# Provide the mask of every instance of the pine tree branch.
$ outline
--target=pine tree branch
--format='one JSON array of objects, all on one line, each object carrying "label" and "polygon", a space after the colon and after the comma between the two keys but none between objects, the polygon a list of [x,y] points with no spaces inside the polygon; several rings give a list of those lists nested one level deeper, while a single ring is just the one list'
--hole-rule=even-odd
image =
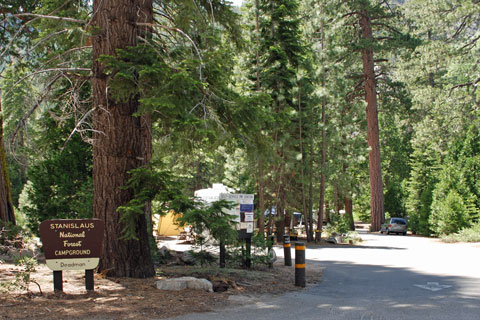
[{"label": "pine tree branch", "polygon": [[[25,28],[27,26],[31,23],[39,19],[44,18],[50,18],[54,19],[57,18],[61,18],[66,21],[70,20],[74,20],[81,21],[81,20],[65,17],[59,17],[48,15],[44,15],[29,13],[17,13],[19,14],[10,15],[21,20],[24,20],[20,18],[23,16],[33,16],[34,18],[24,23],[10,39],[9,43],[5,46],[4,50],[0,53],[0,60],[3,56],[9,49],[12,45],[14,41],[18,38],[20,34]],[[72,0],[66,0],[62,5],[58,7],[54,10],[49,13],[52,14],[56,12],[66,5],[67,3],[71,1]],[[5,17],[5,18],[2,22],[2,24],[6,20],[11,17]]]},{"label": "pine tree branch", "polygon": [[377,26],[381,26],[386,28],[392,31],[397,34],[401,35],[402,33],[395,28],[384,23],[378,22],[373,22],[370,24]]},{"label": "pine tree branch", "polygon": [[64,33],[68,31],[68,29],[64,29],[57,32],[49,34],[49,35],[44,38],[43,38],[35,44],[32,48],[27,51],[27,55],[29,54],[36,49],[39,45],[58,35]]},{"label": "pine tree branch", "polygon": [[476,37],[471,41],[462,47],[461,49],[464,49],[470,46],[475,44],[480,38],[480,35]]},{"label": "pine tree branch", "polygon": [[470,82],[460,84],[453,86],[450,90],[450,95],[454,89],[465,87],[476,86],[480,81],[480,77],[475,80]]},{"label": "pine tree branch", "polygon": [[42,93],[33,106],[25,116],[19,121],[15,130],[12,135],[11,140],[12,144],[14,142],[17,134],[21,127],[25,124],[27,120],[40,105],[46,97],[50,91],[50,90],[53,85],[61,76],[61,74],[57,74],[44,89]]},{"label": "pine tree branch", "polygon": [[389,40],[391,41],[395,39],[391,37],[379,37],[377,38],[373,38],[378,41]]},{"label": "pine tree branch", "polygon": [[466,15],[460,25],[452,36],[451,38],[452,40],[454,39],[463,31],[467,24],[467,18],[468,20],[471,16],[472,15]]},{"label": "pine tree branch", "polygon": [[136,25],[142,26],[155,27],[159,27],[163,29],[177,32],[184,36],[186,38],[187,38],[194,48],[198,57],[200,61],[199,70],[200,81],[203,81],[202,69],[203,65],[203,60],[200,51],[195,43],[188,34],[187,34],[182,30],[178,28],[172,27],[168,27],[160,24],[144,23],[136,23]]},{"label": "pine tree branch", "polygon": [[32,13],[18,13],[20,14],[15,14],[12,16],[19,18],[25,16],[31,16],[37,18],[50,19],[63,21],[76,23],[81,24],[85,24],[88,22],[84,20],[83,20],[66,17],[55,16],[38,14]]},{"label": "pine tree branch", "polygon": [[341,19],[348,17],[354,16],[357,15],[362,15],[362,12],[361,12],[353,11],[355,12],[350,12],[341,16]]},{"label": "pine tree branch", "polygon": [[96,108],[92,108],[92,109],[85,113],[84,115],[79,121],[75,127],[72,131],[61,149],[61,152],[64,152],[63,151],[74,134],[78,131],[79,127],[83,124],[88,116],[96,110]]},{"label": "pine tree branch", "polygon": [[81,72],[86,71],[90,72],[93,71],[89,68],[51,68],[49,69],[45,69],[34,72],[27,75],[23,77],[14,84],[13,84],[11,89],[7,91],[6,95],[7,93],[8,95],[12,89],[17,85],[22,82],[26,79],[30,77],[34,76],[38,74],[52,72],[56,71],[67,72]]},{"label": "pine tree branch", "polygon": [[83,47],[79,47],[68,49],[70,50],[65,51],[54,57],[53,57],[49,60],[42,65],[47,65],[54,60],[59,58],[71,52],[75,51],[79,51],[85,49],[92,48],[92,46],[81,46]]}]

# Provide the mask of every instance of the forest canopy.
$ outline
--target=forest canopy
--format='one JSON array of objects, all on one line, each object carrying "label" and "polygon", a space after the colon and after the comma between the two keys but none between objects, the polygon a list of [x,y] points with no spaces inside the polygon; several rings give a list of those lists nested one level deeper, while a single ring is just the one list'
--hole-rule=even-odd
[{"label": "forest canopy", "polygon": [[[106,220],[107,233],[116,234],[105,250],[140,253],[149,265],[148,242],[150,216],[173,209],[186,210],[194,191],[220,182],[240,193],[255,193],[257,228],[281,237],[294,212],[302,213],[308,240],[320,239],[323,223],[341,223],[354,230],[354,220],[370,221],[375,232],[388,217],[407,217],[410,231],[423,235],[448,235],[479,225],[480,183],[477,177],[480,165],[479,76],[480,5],[478,0],[343,0],[245,0],[240,7],[223,0],[128,1],[0,0],[0,70],[1,142],[0,217],[3,222],[17,222],[38,233],[38,224],[45,219],[96,217]],[[144,268],[136,273],[118,258],[116,262],[102,260],[101,268],[118,270],[118,275],[149,276],[153,269]],[[121,237],[127,230],[131,236],[128,241]],[[277,211],[275,219],[263,213]]]}]

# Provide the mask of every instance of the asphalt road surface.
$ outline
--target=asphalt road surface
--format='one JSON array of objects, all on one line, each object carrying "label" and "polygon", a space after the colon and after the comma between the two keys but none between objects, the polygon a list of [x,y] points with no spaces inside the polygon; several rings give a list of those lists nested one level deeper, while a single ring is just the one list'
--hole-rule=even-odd
[{"label": "asphalt road surface", "polygon": [[[213,312],[193,314],[175,318],[179,320],[221,319],[228,320],[253,319],[257,320],[268,319],[282,320],[303,319],[320,319],[324,320],[335,319],[388,320],[405,319],[440,320],[445,319],[464,320],[480,320],[480,244],[445,244],[437,240],[411,236],[384,235],[361,233],[363,240],[362,244],[357,246],[307,247],[307,273],[309,264],[316,263],[325,267],[322,282],[298,292],[289,293],[281,296],[237,297],[226,306]],[[277,254],[282,256],[282,250],[278,249]]]}]

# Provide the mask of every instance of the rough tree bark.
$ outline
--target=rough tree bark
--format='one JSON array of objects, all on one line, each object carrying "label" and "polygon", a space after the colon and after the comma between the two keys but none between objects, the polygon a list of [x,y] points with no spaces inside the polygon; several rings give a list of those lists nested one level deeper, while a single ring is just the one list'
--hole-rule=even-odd
[{"label": "rough tree bark", "polygon": [[145,26],[139,27],[138,23],[151,23],[153,11],[152,0],[95,0],[93,6],[94,15],[92,25],[97,31],[93,41],[93,101],[95,110],[94,117],[94,165],[93,172],[94,194],[94,216],[105,222],[105,238],[98,271],[107,271],[111,276],[144,278],[154,276],[154,270],[150,252],[147,228],[147,221],[144,215],[137,219],[136,228],[138,240],[121,240],[123,225],[119,222],[120,216],[116,209],[133,198],[132,191],[119,189],[129,180],[128,171],[143,165],[151,158],[151,124],[148,117],[136,117],[132,115],[139,109],[138,97],[132,96],[126,101],[118,101],[110,92],[108,86],[109,76],[104,73],[105,66],[97,60],[101,55],[116,55],[116,50],[137,45],[137,37],[145,32]]},{"label": "rough tree bark", "polygon": [[320,193],[317,226],[317,230],[315,234],[315,241],[321,241],[321,236],[323,225],[324,214],[325,204],[325,196],[326,180],[325,182],[326,174],[325,175],[326,167],[326,128],[325,130],[326,122],[326,104],[324,100],[322,102],[322,129],[321,160]]},{"label": "rough tree bark", "polygon": [[[283,241],[283,237],[285,233],[285,227],[286,223],[285,218],[286,218],[285,209],[286,200],[285,198],[286,196],[283,182],[281,180],[278,195],[278,200],[276,208],[277,219],[278,219],[275,224],[276,226],[276,234],[277,242],[280,243]],[[283,169],[280,176],[281,177],[283,177]]]},{"label": "rough tree bark", "polygon": [[265,214],[264,216],[265,208],[264,188],[263,169],[263,162],[261,157],[258,161],[258,199],[259,209],[260,213],[258,219],[258,227],[261,234],[264,235],[265,227]]},{"label": "rough tree bark", "polygon": [[[367,123],[367,130],[368,144],[370,148],[369,156],[370,190],[371,198],[370,202],[371,206],[371,221],[372,231],[379,231],[384,220],[384,200],[381,165],[378,117],[376,89],[376,83],[374,69],[373,49],[367,45],[362,49],[362,55],[365,83],[365,98],[367,105],[366,109]],[[360,15],[360,24],[362,32],[362,38],[368,41],[373,41],[371,20],[366,10],[363,10]]]},{"label": "rough tree bark", "polygon": [[3,137],[3,123],[1,99],[1,89],[0,92],[0,227],[5,223],[11,223],[16,224],[13,206],[11,198],[10,180],[9,180],[7,163]]},{"label": "rough tree bark", "polygon": [[[262,155],[260,155],[257,163],[258,167],[258,194],[259,208],[260,214],[258,218],[258,226],[260,231],[262,235],[264,235],[265,225],[265,218],[264,214],[265,210],[264,185],[264,175]],[[256,90],[261,93],[260,67],[259,62],[259,4],[259,0],[256,0],[255,3],[256,35]]]},{"label": "rough tree bark", "polygon": [[[315,240],[316,242],[321,240],[321,236],[323,224],[325,204],[326,172],[325,174],[326,168],[326,105],[325,96],[322,99],[321,117],[322,127],[321,132],[322,132],[321,155],[321,162],[320,167],[321,173],[320,180],[320,197],[319,202],[318,215],[317,226],[315,234]],[[325,37],[324,26],[322,21],[320,32],[321,30],[321,48],[323,51],[325,47],[324,45]],[[325,87],[325,75],[322,79],[322,87]],[[323,54],[322,56],[322,65],[325,66]],[[322,71],[325,72],[325,70]]]},{"label": "rough tree bark", "polygon": [[305,224],[305,229],[307,237],[307,242],[312,241],[312,225],[313,227],[312,221],[312,217],[308,214],[307,209],[306,201],[305,184],[305,175],[304,171],[305,163],[305,156],[303,148],[303,125],[302,116],[303,118],[301,103],[301,82],[298,85],[298,96],[299,118],[299,141],[300,153],[302,156],[302,160],[300,164],[301,168],[301,187],[302,207]]},{"label": "rough tree bark", "polygon": [[355,226],[353,214],[353,203],[351,195],[345,195],[344,201],[344,205],[346,213],[346,215],[349,225],[349,227],[351,231],[355,231]]}]

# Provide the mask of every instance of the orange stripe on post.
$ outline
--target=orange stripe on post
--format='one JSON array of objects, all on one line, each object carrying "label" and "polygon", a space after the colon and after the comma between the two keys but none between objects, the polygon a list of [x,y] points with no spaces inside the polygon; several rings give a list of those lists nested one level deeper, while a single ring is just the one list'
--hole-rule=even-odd
[{"label": "orange stripe on post", "polygon": [[306,268],[305,270],[306,262],[306,251],[305,249],[306,247],[304,242],[296,242],[295,247],[295,286],[305,287],[306,285]]},{"label": "orange stripe on post", "polygon": [[285,266],[292,266],[291,251],[291,246],[290,237],[288,234],[284,234],[283,238],[284,250],[284,262]]}]

